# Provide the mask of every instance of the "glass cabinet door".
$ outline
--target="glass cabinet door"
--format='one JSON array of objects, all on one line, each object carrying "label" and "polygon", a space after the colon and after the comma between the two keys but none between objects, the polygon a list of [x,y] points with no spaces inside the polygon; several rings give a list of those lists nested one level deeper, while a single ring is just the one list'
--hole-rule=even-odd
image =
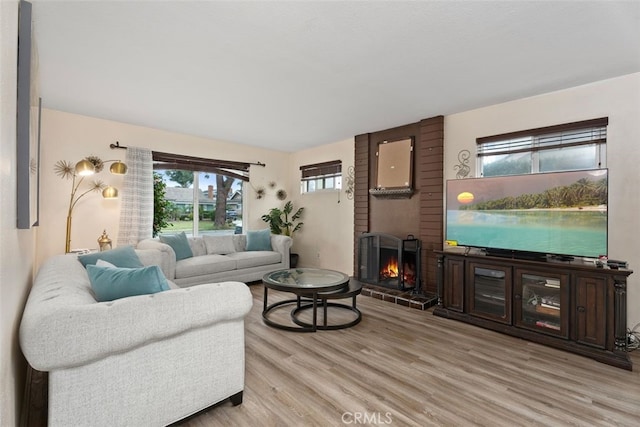
[{"label": "glass cabinet door", "polygon": [[568,281],[566,275],[562,275],[522,270],[518,269],[516,273],[514,301],[515,309],[515,322],[517,326],[558,336],[568,337]]},{"label": "glass cabinet door", "polygon": [[478,263],[470,263],[468,273],[469,275],[467,281],[469,288],[467,295],[467,304],[471,315],[508,324],[511,324],[511,267],[501,267],[494,265],[489,266]]}]

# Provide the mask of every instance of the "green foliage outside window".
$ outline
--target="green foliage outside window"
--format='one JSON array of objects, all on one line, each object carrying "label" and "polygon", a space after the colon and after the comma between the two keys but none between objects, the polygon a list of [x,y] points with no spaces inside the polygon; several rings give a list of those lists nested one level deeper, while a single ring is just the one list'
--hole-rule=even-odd
[{"label": "green foliage outside window", "polygon": [[154,185],[154,211],[152,235],[153,237],[157,237],[161,230],[169,226],[173,225],[167,221],[172,215],[174,208],[171,202],[165,199],[166,189],[166,184],[163,180],[161,174],[153,173]]},{"label": "green foliage outside window", "polygon": [[164,173],[171,179],[171,180],[179,184],[183,188],[189,188],[193,184],[194,180],[194,174],[192,171],[182,170],[169,170]]}]

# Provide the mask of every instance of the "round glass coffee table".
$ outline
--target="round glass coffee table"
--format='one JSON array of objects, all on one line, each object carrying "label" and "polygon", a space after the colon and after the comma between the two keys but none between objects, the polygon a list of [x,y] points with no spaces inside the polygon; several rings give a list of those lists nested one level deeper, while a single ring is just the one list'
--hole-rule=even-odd
[{"label": "round glass coffee table", "polygon": [[[272,327],[297,332],[314,332],[318,330],[330,330],[341,329],[353,326],[361,321],[361,313],[356,307],[356,297],[361,291],[361,284],[355,280],[351,280],[347,275],[333,270],[309,268],[297,268],[293,269],[278,270],[263,275],[264,293],[263,310],[262,315],[264,323]],[[329,325],[327,321],[327,307],[335,307],[349,310],[356,314],[355,320],[345,323]],[[291,319],[297,326],[287,325],[273,321],[269,316],[273,311],[281,307],[296,304],[290,314]],[[268,303],[268,289],[294,293],[296,298],[276,302],[270,305]],[[298,317],[301,311],[312,309],[312,323],[302,321]],[[322,305],[324,317],[322,326],[317,324],[317,313],[318,305]],[[351,305],[328,302],[329,299],[343,299],[352,298]]]}]

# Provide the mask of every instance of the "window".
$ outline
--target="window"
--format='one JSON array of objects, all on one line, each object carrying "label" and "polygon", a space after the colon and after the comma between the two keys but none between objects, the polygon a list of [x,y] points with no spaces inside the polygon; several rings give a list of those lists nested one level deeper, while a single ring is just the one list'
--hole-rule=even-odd
[{"label": "window", "polygon": [[301,193],[315,192],[324,190],[341,189],[342,178],[341,173],[341,161],[337,160],[328,162],[301,166]]},{"label": "window", "polygon": [[182,231],[191,236],[207,234],[232,234],[242,232],[243,210],[242,190],[244,181],[248,181],[249,164],[191,157],[171,154],[153,152],[154,172],[161,175],[167,185],[165,199],[170,202],[171,216],[168,221],[171,225],[160,232],[166,234],[177,233]]},{"label": "window", "polygon": [[495,176],[602,168],[606,166],[606,143],[608,118],[603,118],[578,122],[487,137],[477,139],[478,169],[481,177]]}]

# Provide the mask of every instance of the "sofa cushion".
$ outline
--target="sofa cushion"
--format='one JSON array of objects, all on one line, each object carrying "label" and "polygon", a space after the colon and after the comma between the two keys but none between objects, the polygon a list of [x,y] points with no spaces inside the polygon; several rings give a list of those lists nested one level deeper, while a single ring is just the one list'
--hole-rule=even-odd
[{"label": "sofa cushion", "polygon": [[248,231],[247,236],[246,251],[272,251],[271,240],[271,234],[270,229],[262,229],[264,230]]},{"label": "sofa cushion", "polygon": [[96,300],[100,302],[110,301],[131,296],[150,294],[159,292],[171,289],[170,288],[161,270],[158,266],[151,266],[140,268],[99,267],[95,265],[87,265],[87,272],[90,280],[91,286],[96,296]]},{"label": "sofa cushion", "polygon": [[233,239],[235,248],[235,252],[242,252],[246,250],[246,235],[244,234],[238,234],[233,236]]},{"label": "sofa cushion", "polygon": [[207,253],[207,248],[206,248],[204,240],[200,237],[189,237],[188,240],[189,245],[192,251],[192,253],[194,257],[204,255],[208,254]]},{"label": "sofa cushion", "polygon": [[176,260],[180,260],[193,257],[193,253],[190,246],[185,233],[181,231],[180,233],[171,235],[160,235],[159,238],[161,242],[167,244],[172,247],[174,251],[176,256]]},{"label": "sofa cushion", "polygon": [[176,279],[180,279],[228,271],[235,270],[237,265],[236,261],[226,256],[213,254],[215,255],[205,255],[186,259],[176,262]]},{"label": "sofa cushion", "polygon": [[233,235],[220,235],[216,236],[208,235],[204,235],[203,238],[206,248],[207,254],[219,254],[223,255],[236,252],[234,242]]},{"label": "sofa cushion", "polygon": [[237,261],[237,269],[241,269],[255,267],[272,264],[276,264],[282,262],[282,256],[279,252],[269,251],[249,251],[245,252],[238,252],[227,255],[227,257]]},{"label": "sofa cushion", "polygon": [[132,246],[122,246],[115,249],[78,256],[78,260],[86,267],[89,265],[95,265],[98,260],[101,259],[121,268],[139,268],[144,266]]}]

